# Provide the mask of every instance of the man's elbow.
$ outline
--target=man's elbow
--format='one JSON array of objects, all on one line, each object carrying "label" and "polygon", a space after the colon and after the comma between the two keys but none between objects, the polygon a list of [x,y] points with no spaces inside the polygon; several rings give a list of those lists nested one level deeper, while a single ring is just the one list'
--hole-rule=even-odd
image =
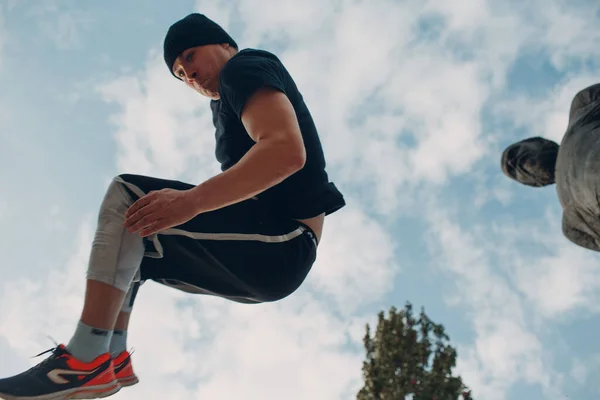
[{"label": "man's elbow", "polygon": [[269,147],[271,163],[280,173],[286,176],[289,176],[303,169],[306,163],[307,157],[306,150],[302,138],[288,138],[275,138],[264,140],[265,146]]},{"label": "man's elbow", "polygon": [[284,158],[286,166],[290,175],[291,175],[303,169],[306,163],[306,151],[303,143],[290,143],[287,147],[286,155]]},{"label": "man's elbow", "polygon": [[287,165],[291,172],[291,174],[295,173],[303,169],[306,163],[306,152],[304,148],[295,149],[291,151],[287,159]]}]

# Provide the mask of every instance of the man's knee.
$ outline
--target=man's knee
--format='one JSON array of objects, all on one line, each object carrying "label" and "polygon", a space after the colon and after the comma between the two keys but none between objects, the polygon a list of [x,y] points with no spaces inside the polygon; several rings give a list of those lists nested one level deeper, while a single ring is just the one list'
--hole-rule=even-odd
[{"label": "man's knee", "polygon": [[124,215],[127,209],[133,204],[134,200],[130,193],[127,190],[119,175],[112,180],[107,189],[101,206],[101,214],[105,212],[118,213]]},{"label": "man's knee", "polygon": [[145,250],[143,239],[138,235],[127,232],[123,225],[125,214],[133,202],[133,198],[128,192],[125,187],[126,182],[119,177],[115,177],[108,186],[99,211],[98,224],[92,246],[88,270],[88,279],[99,281],[115,287],[126,292],[139,269]]}]

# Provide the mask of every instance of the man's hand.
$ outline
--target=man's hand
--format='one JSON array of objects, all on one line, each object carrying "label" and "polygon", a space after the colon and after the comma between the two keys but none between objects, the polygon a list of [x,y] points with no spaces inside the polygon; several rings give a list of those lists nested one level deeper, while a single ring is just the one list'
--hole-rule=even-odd
[{"label": "man's hand", "polygon": [[198,213],[197,208],[198,197],[191,195],[190,191],[184,190],[165,189],[158,191],[153,191],[137,200],[126,212],[124,226],[130,233],[138,233],[142,237],[146,237],[158,232],[184,223],[195,217]]}]

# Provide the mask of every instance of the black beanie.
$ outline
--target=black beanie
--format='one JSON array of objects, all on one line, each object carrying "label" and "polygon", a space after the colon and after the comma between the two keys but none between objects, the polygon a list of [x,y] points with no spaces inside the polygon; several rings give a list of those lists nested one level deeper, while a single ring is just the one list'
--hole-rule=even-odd
[{"label": "black beanie", "polygon": [[524,185],[535,187],[541,187],[553,184],[555,183],[555,169],[559,146],[556,142],[540,137],[532,137],[513,144],[507,147],[504,151],[501,158],[501,167],[504,174],[508,177]]},{"label": "black beanie", "polygon": [[173,72],[173,66],[177,57],[184,51],[190,48],[200,46],[212,44],[220,44],[227,43],[237,49],[237,44],[223,28],[202,14],[193,13],[176,22],[169,28],[164,41],[164,58],[170,72],[175,76]]}]

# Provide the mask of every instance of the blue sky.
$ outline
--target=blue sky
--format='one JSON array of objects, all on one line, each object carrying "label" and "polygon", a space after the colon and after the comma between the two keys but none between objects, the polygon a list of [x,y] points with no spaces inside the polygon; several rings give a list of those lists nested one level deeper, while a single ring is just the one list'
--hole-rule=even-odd
[{"label": "blue sky", "polygon": [[513,184],[499,173],[499,154],[508,143],[537,134],[559,141],[566,127],[569,104],[575,92],[595,81],[600,57],[599,6],[592,1],[530,0],[525,2],[459,1],[337,1],[247,0],[175,1],[168,5],[138,1],[72,2],[53,0],[37,5],[8,0],[0,3],[0,181],[0,252],[0,376],[18,373],[36,361],[28,358],[52,345],[45,335],[68,342],[80,311],[88,252],[94,232],[96,213],[108,181],[123,171],[199,183],[217,172],[208,103],[170,77],[161,56],[162,39],[170,24],[190,12],[201,11],[227,28],[242,47],[257,47],[276,52],[296,79],[321,132],[331,178],[346,195],[348,207],[328,219],[318,261],[304,288],[280,303],[254,307],[186,295],[149,283],[142,289],[131,324],[130,343],[141,384],[117,394],[117,398],[322,399],[351,399],[360,386],[364,323],[373,321],[379,310],[410,301],[446,327],[460,354],[458,371],[480,400],[592,399],[599,396],[600,350],[596,344],[600,291],[600,265],[595,254],[571,245],[560,233],[561,211],[553,188],[534,190]]}]

